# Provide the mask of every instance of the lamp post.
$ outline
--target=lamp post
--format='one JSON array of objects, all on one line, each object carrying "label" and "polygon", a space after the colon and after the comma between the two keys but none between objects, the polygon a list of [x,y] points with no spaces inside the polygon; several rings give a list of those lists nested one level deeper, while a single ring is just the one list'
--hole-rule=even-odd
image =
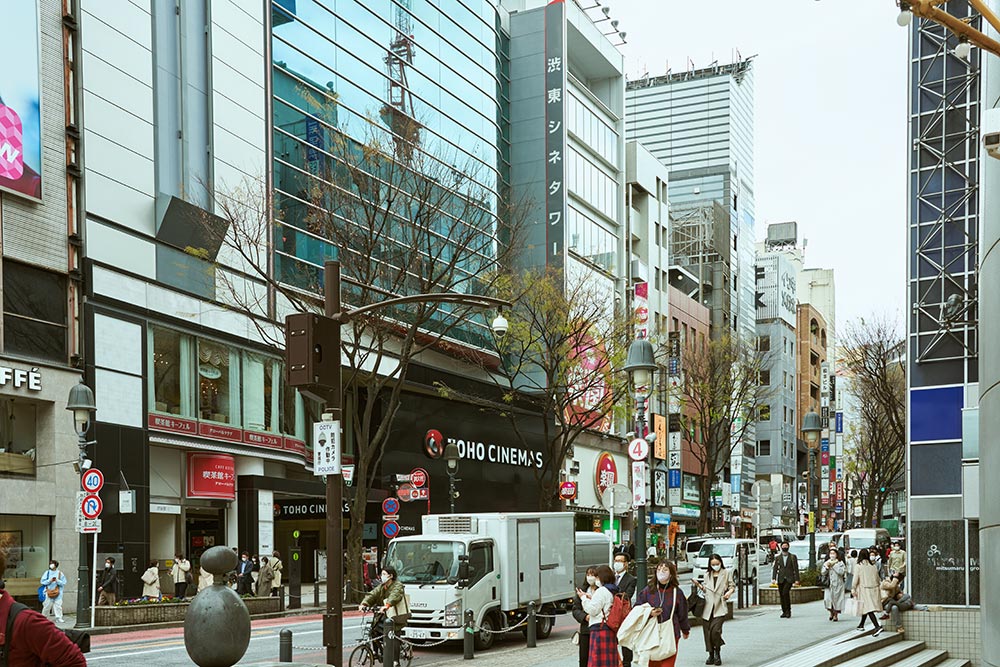
[{"label": "lamp post", "polygon": [[[88,445],[87,436],[96,407],[93,391],[82,380],[70,390],[66,409],[73,413],[74,428],[78,437],[79,459],[76,466],[80,475],[81,489],[83,476],[91,466],[91,461],[87,455],[86,449]],[[85,628],[90,626],[86,621],[88,604],[90,597],[90,573],[88,565],[87,535],[81,532],[79,539],[78,585],[76,623],[75,628]],[[95,533],[94,540],[98,540]]]},{"label": "lamp post", "polygon": [[443,456],[447,465],[447,472],[449,480],[449,495],[450,513],[454,514],[456,510],[455,507],[455,502],[458,496],[455,486],[456,476],[458,467],[459,453],[457,445],[453,442],[450,442],[445,448]]},{"label": "lamp post", "polygon": [[815,471],[816,450],[822,427],[820,415],[811,410],[803,417],[802,430],[808,445],[809,451],[808,463],[809,467],[808,474],[809,504],[810,519],[809,524],[809,541],[810,545],[809,564],[810,569],[816,569],[815,519],[815,513],[814,504],[817,504],[818,489],[815,488],[814,484],[818,477]]},{"label": "lamp post", "polygon": [[[341,421],[342,408],[341,326],[354,318],[378,310],[411,303],[451,303],[485,308],[510,306],[511,302],[493,297],[452,292],[410,295],[388,299],[353,309],[344,309],[341,302],[341,266],[339,261],[329,260],[324,263],[324,317],[307,313],[291,314],[286,319],[286,351],[288,359],[289,386],[302,388],[312,395],[327,399],[323,420]],[[343,590],[344,568],[342,563],[343,543],[341,508],[343,504],[343,478],[341,473],[326,475],[327,533],[326,541],[327,557],[326,575],[328,584],[327,602],[323,620],[323,642],[326,649],[326,663],[338,667],[343,665]],[[492,323],[493,333],[498,336],[506,334],[508,323],[501,314]],[[325,360],[322,353],[324,348],[330,351]]]},{"label": "lamp post", "polygon": [[[644,437],[646,403],[651,395],[653,386],[653,375],[657,368],[654,358],[653,347],[647,338],[641,337],[632,341],[629,347],[624,369],[628,375],[633,389],[636,409],[636,437]],[[646,567],[647,563],[646,546],[646,519],[645,502],[638,507],[636,534],[636,572],[639,583],[646,582]],[[644,467],[648,469],[648,455]]]}]

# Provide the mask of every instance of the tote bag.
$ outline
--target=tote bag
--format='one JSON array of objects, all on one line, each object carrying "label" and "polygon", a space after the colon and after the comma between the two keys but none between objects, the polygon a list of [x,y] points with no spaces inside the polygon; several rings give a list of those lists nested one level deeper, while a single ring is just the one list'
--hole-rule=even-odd
[{"label": "tote bag", "polygon": [[673,603],[670,615],[667,621],[658,624],[658,628],[660,636],[660,642],[658,647],[649,653],[649,659],[658,661],[667,659],[673,656],[677,653],[676,639],[674,633],[674,629],[673,618],[676,607],[676,595],[678,595],[678,588],[674,587],[674,596]]},{"label": "tote bag", "polygon": [[845,606],[844,613],[850,616],[860,616],[859,611],[860,607],[858,599],[853,597],[850,597],[845,600]]}]

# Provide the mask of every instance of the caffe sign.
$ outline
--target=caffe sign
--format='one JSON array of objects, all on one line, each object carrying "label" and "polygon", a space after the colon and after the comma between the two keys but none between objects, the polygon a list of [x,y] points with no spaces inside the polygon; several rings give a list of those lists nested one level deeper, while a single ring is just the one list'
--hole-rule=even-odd
[{"label": "caffe sign", "polygon": [[25,388],[29,391],[42,391],[41,379],[41,375],[38,369],[34,368],[27,370],[0,366],[0,387],[13,386],[14,389],[20,389]]}]

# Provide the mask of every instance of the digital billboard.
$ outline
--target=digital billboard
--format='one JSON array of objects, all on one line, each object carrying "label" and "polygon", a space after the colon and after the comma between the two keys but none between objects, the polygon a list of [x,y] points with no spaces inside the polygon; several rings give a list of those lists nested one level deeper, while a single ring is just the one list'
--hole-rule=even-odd
[{"label": "digital billboard", "polygon": [[41,200],[41,153],[39,18],[37,0],[21,0],[5,3],[4,20],[4,34],[5,50],[17,65],[0,67],[0,189],[35,199]]}]

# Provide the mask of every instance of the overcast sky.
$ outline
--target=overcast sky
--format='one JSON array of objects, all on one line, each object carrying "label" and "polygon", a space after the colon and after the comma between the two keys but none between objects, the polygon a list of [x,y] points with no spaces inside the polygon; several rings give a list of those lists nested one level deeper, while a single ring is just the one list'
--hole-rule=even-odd
[{"label": "overcast sky", "polygon": [[[668,63],[674,72],[685,70],[689,56],[697,67],[732,62],[738,50],[743,57],[755,55],[756,126],[755,155],[756,236],[763,239],[768,222],[798,221],[800,238],[807,238],[806,267],[835,268],[838,324],[875,312],[902,319],[905,308],[905,264],[907,137],[907,31],[896,24],[897,9],[893,0],[603,0],[628,36],[624,51],[629,79],[638,79],[645,70],[652,76],[664,73]],[[600,17],[600,9],[588,13]]]}]

